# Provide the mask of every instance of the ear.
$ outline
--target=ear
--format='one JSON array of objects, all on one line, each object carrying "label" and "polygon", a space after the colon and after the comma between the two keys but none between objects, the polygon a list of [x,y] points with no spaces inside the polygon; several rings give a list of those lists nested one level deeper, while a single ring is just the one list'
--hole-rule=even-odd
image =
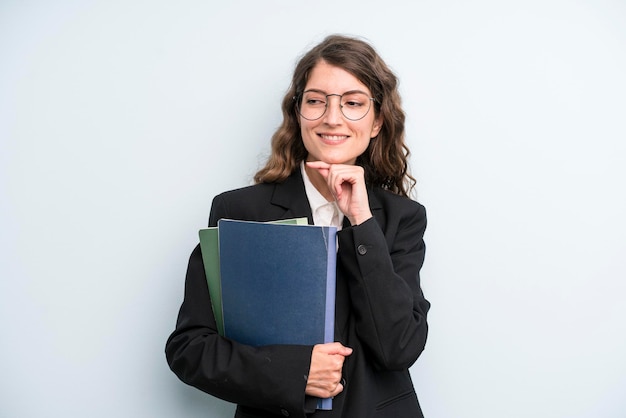
[{"label": "ear", "polygon": [[383,120],[381,116],[378,116],[374,121],[373,125],[372,126],[372,132],[371,130],[370,138],[375,138],[379,133],[383,125]]}]

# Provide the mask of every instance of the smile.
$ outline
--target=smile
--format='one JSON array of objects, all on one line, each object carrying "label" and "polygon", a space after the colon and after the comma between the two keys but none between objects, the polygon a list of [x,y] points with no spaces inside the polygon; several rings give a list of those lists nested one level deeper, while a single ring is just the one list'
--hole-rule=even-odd
[{"label": "smile", "polygon": [[346,135],[334,135],[322,134],[318,134],[324,141],[333,142],[340,142],[345,140],[349,137]]}]

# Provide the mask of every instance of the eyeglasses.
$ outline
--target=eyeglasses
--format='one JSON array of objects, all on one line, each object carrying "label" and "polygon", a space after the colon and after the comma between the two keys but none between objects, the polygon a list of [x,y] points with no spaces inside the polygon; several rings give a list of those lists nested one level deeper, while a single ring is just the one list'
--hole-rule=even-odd
[{"label": "eyeglasses", "polygon": [[331,96],[335,96],[339,97],[339,105],[342,113],[348,120],[356,121],[365,117],[371,108],[371,104],[375,99],[360,91],[350,91],[341,95],[337,94],[326,94],[323,92],[315,90],[308,90],[295,97],[297,112],[305,119],[313,121],[321,118],[326,112],[328,108]]}]

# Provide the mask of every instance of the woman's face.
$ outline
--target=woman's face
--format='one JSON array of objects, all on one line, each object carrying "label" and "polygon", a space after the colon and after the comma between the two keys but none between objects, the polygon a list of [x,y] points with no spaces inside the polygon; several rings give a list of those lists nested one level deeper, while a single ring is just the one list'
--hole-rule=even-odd
[{"label": "woman's face", "polygon": [[308,154],[307,161],[321,161],[331,164],[354,164],[356,160],[367,148],[371,139],[377,135],[382,126],[382,119],[376,117],[373,103],[369,103],[370,107],[368,113],[361,119],[353,121],[345,117],[340,108],[340,96],[347,92],[361,91],[368,97],[372,96],[371,91],[353,75],[339,67],[321,61],[312,69],[304,92],[313,90],[319,98],[325,95],[337,95],[324,98],[329,104],[323,116],[316,120],[307,120],[299,114],[302,139]]}]

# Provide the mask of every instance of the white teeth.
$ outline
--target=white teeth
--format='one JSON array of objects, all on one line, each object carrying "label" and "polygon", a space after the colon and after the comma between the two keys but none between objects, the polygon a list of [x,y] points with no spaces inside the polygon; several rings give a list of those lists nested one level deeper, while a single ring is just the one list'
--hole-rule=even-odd
[{"label": "white teeth", "polygon": [[333,141],[337,141],[342,140],[347,138],[348,137],[344,135],[338,136],[340,135],[321,135],[322,138],[328,140]]}]

